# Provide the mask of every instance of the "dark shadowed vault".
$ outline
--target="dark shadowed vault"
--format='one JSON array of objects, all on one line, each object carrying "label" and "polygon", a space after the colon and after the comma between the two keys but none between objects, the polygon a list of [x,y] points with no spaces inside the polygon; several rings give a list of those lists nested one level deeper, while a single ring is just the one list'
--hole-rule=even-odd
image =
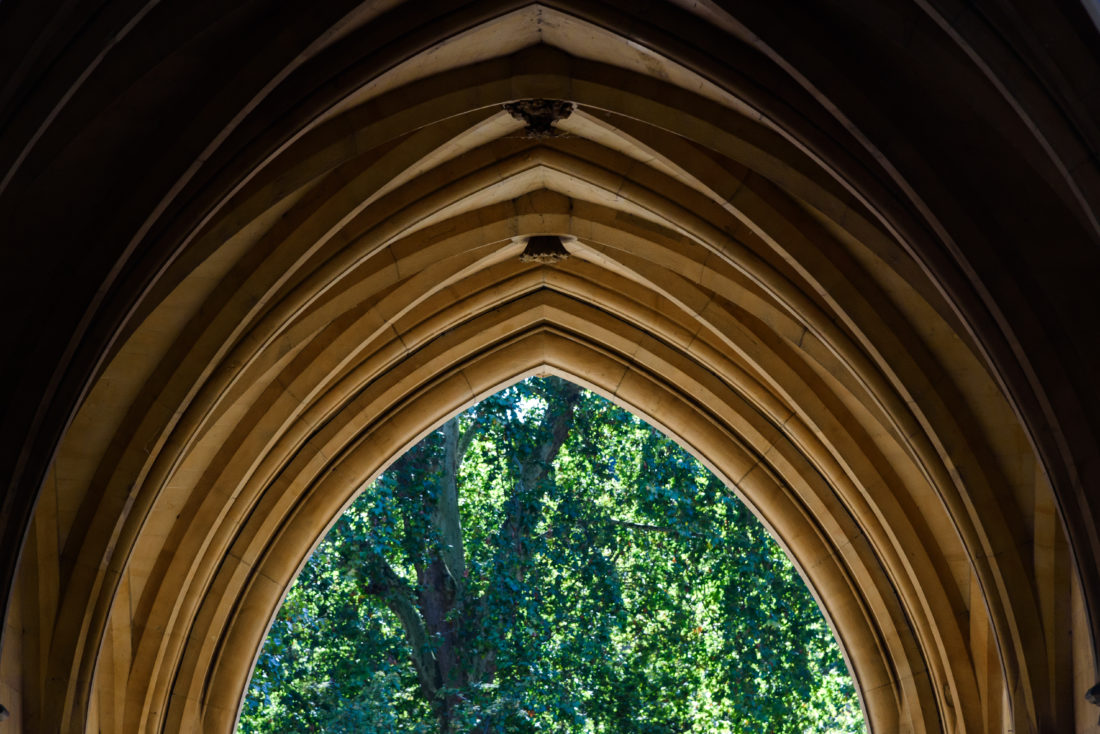
[{"label": "dark shadowed vault", "polygon": [[[0,671],[1,732],[230,732],[263,634],[297,568],[358,487],[446,417],[525,374],[556,373],[599,391],[679,438],[742,495],[790,551],[838,634],[873,732],[1097,732],[1097,709],[1084,696],[1100,677],[1100,295],[1100,33],[1078,0],[845,0],[805,2],[274,2],[94,1],[0,3],[0,274],[6,326],[0,374],[0,584],[4,613]],[[550,133],[529,131],[504,105],[531,99],[572,103]],[[560,235],[571,256],[555,264],[520,261],[528,237]]]}]

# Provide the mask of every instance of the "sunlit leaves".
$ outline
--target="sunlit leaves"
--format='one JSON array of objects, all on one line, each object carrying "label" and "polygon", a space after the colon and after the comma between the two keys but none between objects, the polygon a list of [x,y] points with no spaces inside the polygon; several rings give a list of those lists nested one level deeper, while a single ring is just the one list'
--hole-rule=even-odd
[{"label": "sunlit leaves", "polygon": [[[450,731],[565,732],[853,732],[863,730],[858,704],[835,642],[810,594],[778,546],[734,495],[677,444],[626,412],[589,392],[581,394],[566,440],[544,479],[527,486],[546,444],[544,417],[561,413],[564,383],[554,378],[524,381],[483,401],[460,417],[459,428],[473,436],[457,474],[465,574],[448,613],[463,671],[461,687],[444,687],[431,702],[418,687],[406,630],[375,593],[381,567],[391,568],[416,593],[425,593],[425,568],[442,550],[431,519],[441,491],[443,437],[433,433],[365,490],[317,550],[288,596],[261,654],[241,722],[241,731],[440,731],[439,701],[447,699]],[[433,653],[443,643],[436,638],[426,643]]]}]

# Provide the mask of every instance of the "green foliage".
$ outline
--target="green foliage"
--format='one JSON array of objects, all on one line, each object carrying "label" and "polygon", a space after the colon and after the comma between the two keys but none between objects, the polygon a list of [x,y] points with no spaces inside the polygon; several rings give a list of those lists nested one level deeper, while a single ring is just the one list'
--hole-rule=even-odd
[{"label": "green foliage", "polygon": [[[814,601],[779,546],[728,489],[673,441],[606,400],[552,378],[525,381],[492,396],[423,441],[369,487],[328,534],[291,589],[259,657],[238,730],[242,732],[727,732],[863,732],[862,716],[839,650]],[[448,504],[448,486],[458,504]]]}]

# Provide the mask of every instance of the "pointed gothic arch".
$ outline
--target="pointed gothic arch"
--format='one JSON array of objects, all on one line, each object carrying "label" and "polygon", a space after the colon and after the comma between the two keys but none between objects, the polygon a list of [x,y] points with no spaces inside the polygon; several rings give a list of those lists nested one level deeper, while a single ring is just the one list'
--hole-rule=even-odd
[{"label": "pointed gothic arch", "polygon": [[[19,644],[6,632],[3,655],[18,672],[21,721],[44,731],[230,731],[264,630],[297,568],[355,491],[422,435],[459,409],[524,374],[546,369],[596,388],[676,436],[741,493],[783,542],[819,598],[849,660],[873,731],[996,731],[1008,720],[1021,730],[1079,725],[1092,660],[1079,642],[1095,630],[1094,504],[1074,474],[1082,436],[1042,435],[1030,402],[1065,400],[1054,383],[1026,394],[1047,356],[1019,357],[1019,345],[1047,343],[1023,309],[1044,294],[1009,303],[985,290],[984,244],[959,244],[974,226],[985,243],[1003,227],[961,221],[947,182],[930,190],[915,136],[886,151],[851,115],[889,110],[825,90],[775,60],[784,54],[739,24],[771,28],[768,12],[750,7],[740,20],[717,6],[700,15],[662,3],[648,19],[617,3],[455,3],[436,8],[340,9],[325,27],[250,41],[269,85],[245,102],[228,92],[202,108],[223,126],[194,136],[205,145],[156,205],[135,191],[120,210],[143,218],[126,240],[137,264],[116,268],[112,317],[93,318],[73,354],[85,376],[43,464],[29,525],[14,593]],[[1017,185],[1050,188],[1039,209],[1072,236],[1091,233],[1088,182],[1061,161],[1064,140],[1026,138],[1015,118],[994,142],[1023,150]],[[569,100],[576,108],[554,137],[530,139],[502,105],[527,97]],[[212,43],[250,15],[204,16],[201,8],[149,74],[155,80],[195,43]],[[519,263],[524,239],[540,233],[566,236],[571,258],[557,266]],[[941,17],[929,10],[908,32],[935,40],[940,69],[971,68],[933,29]],[[196,148],[165,133],[147,183],[174,170],[167,162]],[[49,181],[49,167],[31,152],[18,159],[8,183]],[[979,101],[999,110],[971,70],[949,91],[981,90]],[[153,12],[142,24],[153,37],[168,19]],[[101,72],[103,83],[126,75],[108,64]],[[910,69],[904,81],[917,89],[928,80]],[[848,12],[836,11],[829,21],[847,29]],[[815,61],[843,68],[844,54]]]}]

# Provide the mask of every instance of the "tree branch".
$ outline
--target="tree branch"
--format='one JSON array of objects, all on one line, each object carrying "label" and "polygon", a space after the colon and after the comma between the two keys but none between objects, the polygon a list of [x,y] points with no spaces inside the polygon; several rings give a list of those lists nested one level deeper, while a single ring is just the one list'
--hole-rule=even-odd
[{"label": "tree branch", "polygon": [[561,389],[560,400],[552,402],[543,418],[541,432],[548,437],[535,449],[531,458],[520,464],[520,478],[509,502],[505,520],[501,530],[503,536],[511,541],[513,548],[512,576],[518,581],[523,579],[522,564],[527,555],[523,547],[522,510],[524,497],[546,479],[558,454],[572,427],[576,405],[581,394],[581,387],[562,380],[557,382]]},{"label": "tree branch", "polygon": [[456,452],[457,460],[457,466],[460,467],[463,460],[473,439],[481,429],[475,421],[471,421],[466,430],[461,433],[457,440],[457,448]]},{"label": "tree branch", "polygon": [[389,609],[399,618],[410,645],[414,666],[423,692],[428,700],[433,700],[439,688],[438,673],[426,630],[414,599],[414,593],[405,582],[379,554],[371,552],[371,559],[368,565],[370,581],[365,590],[367,594],[378,597],[384,601]]},{"label": "tree branch", "polygon": [[439,534],[441,546],[441,558],[458,592],[464,588],[466,572],[464,549],[458,502],[458,469],[462,456],[459,450],[459,431],[458,418],[454,417],[443,425],[444,452],[438,489],[438,496],[432,514],[432,522]]},{"label": "tree branch", "polygon": [[617,526],[632,529],[652,532],[671,533],[677,532],[676,528],[665,526],[658,526],[627,521],[611,519],[610,523]]}]

